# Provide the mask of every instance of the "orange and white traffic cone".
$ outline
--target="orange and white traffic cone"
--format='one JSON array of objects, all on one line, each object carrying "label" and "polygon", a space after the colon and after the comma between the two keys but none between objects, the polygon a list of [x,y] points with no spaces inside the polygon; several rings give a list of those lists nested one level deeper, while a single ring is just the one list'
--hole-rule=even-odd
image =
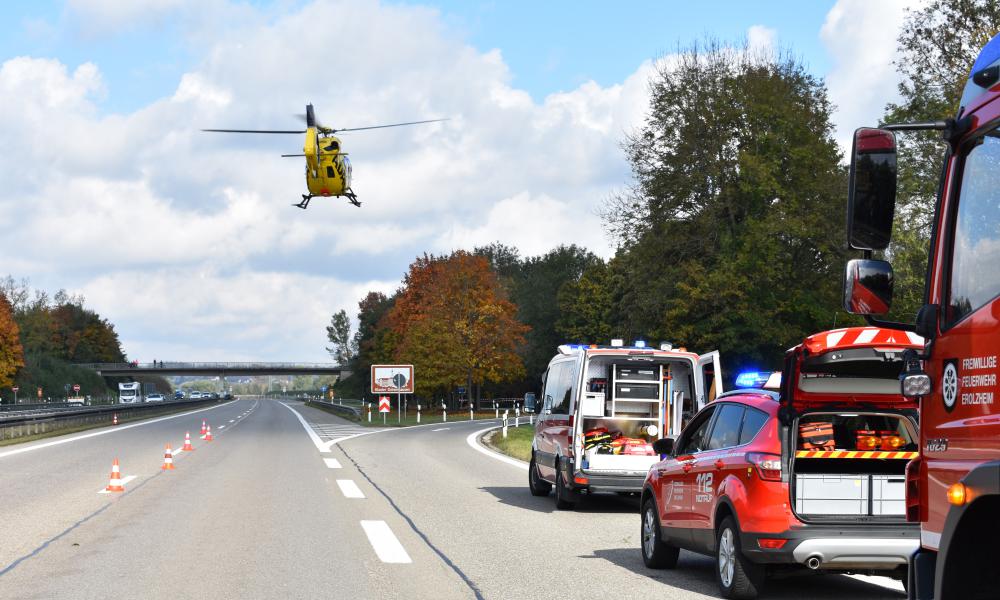
[{"label": "orange and white traffic cone", "polygon": [[124,486],[121,481],[119,462],[117,458],[115,458],[113,464],[110,476],[109,484],[106,488],[106,492],[124,492],[125,490]]},{"label": "orange and white traffic cone", "polygon": [[175,468],[173,462],[172,449],[168,443],[165,448],[164,463],[161,470],[174,470]]},{"label": "orange and white traffic cone", "polygon": [[118,420],[117,413],[114,413],[113,416],[113,425],[117,425],[118,424]]},{"label": "orange and white traffic cone", "polygon": [[190,433],[186,432],[184,444],[181,451],[189,452],[195,450],[191,444]]},{"label": "orange and white traffic cone", "polygon": [[204,440],[207,442],[213,441],[213,439],[210,425],[209,425],[206,432]]},{"label": "orange and white traffic cone", "polygon": [[200,435],[204,436],[205,435],[206,435],[207,428],[207,424],[205,420],[204,419],[202,425]]}]

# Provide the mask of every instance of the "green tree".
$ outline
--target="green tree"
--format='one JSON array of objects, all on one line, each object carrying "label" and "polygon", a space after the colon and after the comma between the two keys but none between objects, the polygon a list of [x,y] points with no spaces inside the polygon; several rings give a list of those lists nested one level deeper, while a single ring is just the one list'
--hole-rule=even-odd
[{"label": "green tree", "polygon": [[616,236],[622,248],[611,265],[611,294],[615,303],[613,327],[624,335],[671,341],[700,350],[720,348],[730,365],[776,364],[785,348],[808,334],[832,326],[840,299],[840,283],[843,260],[845,174],[832,133],[829,103],[824,85],[790,55],[754,51],[745,46],[733,48],[711,41],[679,53],[675,61],[662,64],[652,79],[650,112],[642,128],[627,138],[624,147],[635,178],[635,186],[608,202],[604,215],[609,232]]},{"label": "green tree", "polygon": [[[975,59],[985,43],[1000,31],[1000,3],[995,0],[932,0],[920,8],[909,10],[898,40],[899,57],[895,64],[903,78],[899,85],[900,102],[888,104],[882,120],[887,124],[939,120],[957,115],[962,92]],[[910,322],[924,302],[924,287],[932,221],[945,147],[939,132],[902,132],[897,134],[899,153],[898,203],[892,243],[886,254],[893,264],[895,272],[895,297],[891,317]]]},{"label": "green tree", "polygon": [[612,328],[614,304],[609,267],[601,261],[586,269],[577,281],[567,281],[558,292],[558,304],[559,314],[555,329],[564,340],[577,343],[607,343],[615,334]]},{"label": "green tree", "polygon": [[331,324],[326,327],[327,337],[332,346],[325,348],[338,365],[348,365],[356,353],[351,333],[351,325],[350,320],[345,310],[341,310],[331,316]]}]

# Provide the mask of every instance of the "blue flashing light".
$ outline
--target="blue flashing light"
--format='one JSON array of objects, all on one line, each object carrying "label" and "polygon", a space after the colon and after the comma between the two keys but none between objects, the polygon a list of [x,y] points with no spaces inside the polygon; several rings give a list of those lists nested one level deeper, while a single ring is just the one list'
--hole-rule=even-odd
[{"label": "blue flashing light", "polygon": [[642,340],[638,340],[634,342],[634,347],[639,348],[645,348],[646,346],[646,342]]},{"label": "blue flashing light", "polygon": [[991,39],[983,48],[977,58],[972,68],[970,76],[1000,60],[1000,33]]},{"label": "blue flashing light", "polygon": [[980,52],[971,70],[960,101],[960,107],[964,110],[968,108],[976,98],[982,95],[990,88],[995,86],[996,80],[989,77],[985,80],[977,82],[975,76],[984,70],[1000,61],[1000,33],[987,43]]},{"label": "blue flashing light", "polygon": [[755,387],[756,386],[761,374],[755,371],[746,371],[748,372],[743,372],[738,375],[735,381],[735,386],[743,388]]}]

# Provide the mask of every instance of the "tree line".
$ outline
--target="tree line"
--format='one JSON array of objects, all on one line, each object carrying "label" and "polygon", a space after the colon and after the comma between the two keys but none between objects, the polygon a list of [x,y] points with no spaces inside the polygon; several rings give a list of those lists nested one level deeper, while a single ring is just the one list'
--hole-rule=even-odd
[{"label": "tree line", "polygon": [[[617,251],[608,261],[576,245],[561,246],[541,256],[525,257],[503,242],[443,256],[422,255],[411,264],[400,288],[393,295],[371,292],[359,303],[357,331],[351,334],[347,312],[335,314],[327,331],[336,360],[353,368],[353,376],[337,384],[340,393],[359,396],[368,390],[371,363],[414,363],[418,396],[452,398],[457,387],[506,397],[537,390],[542,372],[560,343],[607,343],[613,338],[669,342],[700,353],[719,348],[729,380],[740,370],[778,368],[784,351],[814,332],[863,322],[841,310],[842,272],[849,253],[844,240],[848,166],[834,139],[830,103],[824,81],[812,75],[790,50],[768,51],[709,39],[679,50],[670,61],[662,61],[650,81],[650,105],[644,124],[624,138],[622,148],[633,173],[632,185],[607,199],[600,216]],[[955,3],[936,0],[908,13],[898,39],[901,102],[886,105],[882,122],[935,120],[955,114],[960,93],[979,49],[999,30],[1000,9],[996,0]],[[910,321],[922,302],[924,271],[939,168],[945,147],[930,134],[904,134],[900,140],[900,206],[893,245],[886,253],[897,267],[895,315]]]}]

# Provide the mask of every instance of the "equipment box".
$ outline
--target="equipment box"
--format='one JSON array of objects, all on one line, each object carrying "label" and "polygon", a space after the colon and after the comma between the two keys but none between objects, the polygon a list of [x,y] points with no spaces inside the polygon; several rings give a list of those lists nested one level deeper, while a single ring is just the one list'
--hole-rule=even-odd
[{"label": "equipment box", "polygon": [[642,383],[631,383],[617,382],[615,385],[615,399],[622,399],[651,400],[659,400],[659,383],[646,384]]},{"label": "equipment box", "polygon": [[615,380],[620,381],[624,380],[633,381],[644,381],[659,382],[660,378],[660,370],[659,366],[642,366],[624,365],[614,364],[615,374]]},{"label": "equipment box", "polygon": [[795,478],[795,512],[805,515],[869,515],[869,475],[809,474],[797,474]]},{"label": "equipment box", "polygon": [[900,516],[905,515],[905,477],[897,475],[872,475],[872,515],[895,515]]},{"label": "equipment box", "polygon": [[605,416],[605,394],[602,392],[585,392],[581,402],[581,415],[585,417],[601,417]]}]

